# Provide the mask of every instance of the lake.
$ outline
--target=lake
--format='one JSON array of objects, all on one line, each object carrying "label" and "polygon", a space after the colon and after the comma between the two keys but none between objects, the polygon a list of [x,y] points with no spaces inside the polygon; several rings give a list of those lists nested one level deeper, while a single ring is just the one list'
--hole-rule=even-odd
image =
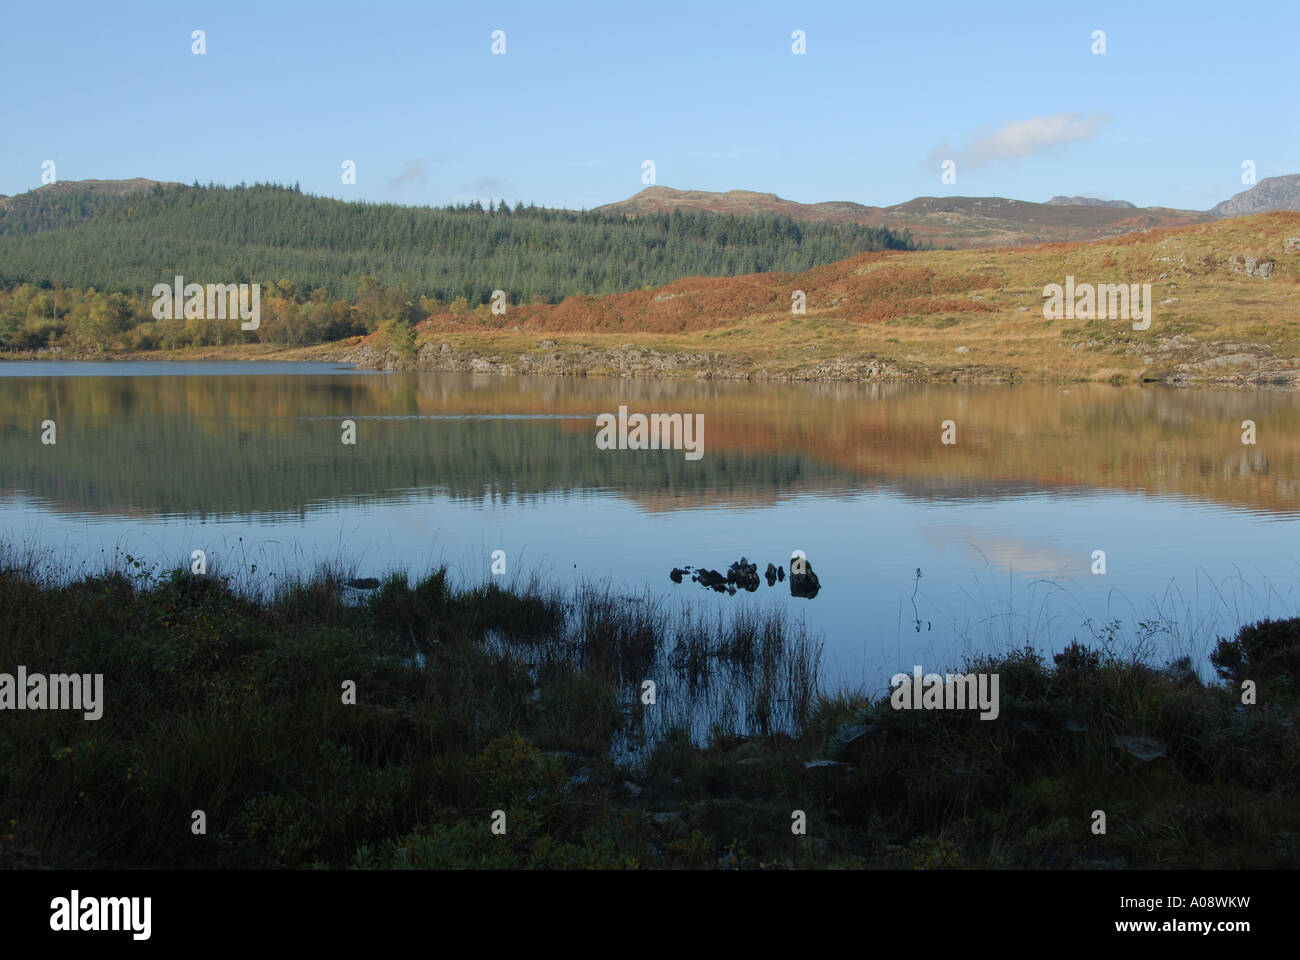
[{"label": "lake", "polygon": [[[363,577],[403,568],[416,575],[444,562],[463,580],[491,578],[492,551],[503,550],[507,580],[537,574],[557,583],[604,580],[625,594],[727,610],[747,604],[783,604],[824,641],[823,684],[883,686],[896,671],[956,665],[966,653],[1032,645],[1051,652],[1072,640],[1114,637],[1116,648],[1165,658],[1188,653],[1202,666],[1214,642],[1253,618],[1296,615],[1300,572],[1300,396],[1285,391],[1235,392],[1158,387],[787,384],[377,373],[324,364],[0,362],[0,538],[12,548],[46,549],[58,565],[95,568],[117,555],[178,567],[200,548],[213,568],[253,583],[336,560]],[[739,557],[788,569],[792,551],[803,550],[821,582],[815,599],[792,597],[788,581],[729,596],[668,579],[671,568],[689,565],[725,571]],[[596,417],[628,412],[702,415],[703,435],[698,460],[680,450],[599,449]],[[1243,421],[1253,421],[1256,443],[1243,443]],[[345,419],[354,423],[355,444],[343,443]]]}]

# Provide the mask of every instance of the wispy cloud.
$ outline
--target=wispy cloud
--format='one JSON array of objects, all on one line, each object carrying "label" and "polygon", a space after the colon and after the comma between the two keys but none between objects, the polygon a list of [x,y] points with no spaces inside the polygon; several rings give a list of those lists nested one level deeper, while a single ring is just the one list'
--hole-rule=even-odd
[{"label": "wispy cloud", "polygon": [[399,189],[413,185],[426,186],[431,168],[444,164],[452,157],[448,153],[435,153],[427,156],[408,160],[399,174],[387,181],[386,186],[390,189]]},{"label": "wispy cloud", "polygon": [[504,182],[491,176],[481,176],[472,183],[460,187],[460,193],[480,196],[487,195],[503,195],[508,189],[508,185]]},{"label": "wispy cloud", "polygon": [[954,160],[959,169],[984,166],[992,163],[1013,161],[1035,154],[1045,154],[1068,144],[1092,139],[1111,118],[1105,111],[1089,114],[1066,113],[1009,122],[991,131],[983,128],[969,135],[963,145],[956,147],[945,141],[931,151],[928,162],[932,169],[939,169],[945,160]]}]

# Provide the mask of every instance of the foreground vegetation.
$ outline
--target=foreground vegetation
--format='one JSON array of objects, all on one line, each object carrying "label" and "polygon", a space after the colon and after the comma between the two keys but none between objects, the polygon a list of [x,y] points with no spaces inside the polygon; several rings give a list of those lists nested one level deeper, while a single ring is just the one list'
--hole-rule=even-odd
[{"label": "foreground vegetation", "polygon": [[[723,619],[587,586],[563,595],[535,584],[455,588],[442,570],[413,584],[396,574],[358,603],[340,573],[327,571],[260,597],[222,577],[153,573],[136,561],[104,574],[55,578],[13,558],[0,565],[0,670],[104,673],[105,709],[97,722],[63,710],[0,713],[0,865],[11,867],[931,867],[1293,867],[1300,864],[1295,679],[1300,668],[1300,620],[1252,626],[1220,644],[1212,659],[1225,684],[1204,685],[1186,661],[1161,668],[1074,646],[1049,665],[1032,649],[972,661],[969,669],[1000,674],[1001,711],[995,722],[967,712],[895,711],[883,695],[819,693],[816,644],[777,608],[734,613]],[[1241,704],[1242,680],[1257,683],[1257,704]],[[655,704],[642,703],[645,678],[657,680]],[[194,810],[206,813],[207,834],[191,832]],[[806,813],[807,835],[790,830],[795,810]],[[1105,835],[1090,830],[1096,809],[1106,813]],[[495,811],[505,813],[506,834],[491,832]],[[355,682],[355,704],[344,703],[344,682]]]}]

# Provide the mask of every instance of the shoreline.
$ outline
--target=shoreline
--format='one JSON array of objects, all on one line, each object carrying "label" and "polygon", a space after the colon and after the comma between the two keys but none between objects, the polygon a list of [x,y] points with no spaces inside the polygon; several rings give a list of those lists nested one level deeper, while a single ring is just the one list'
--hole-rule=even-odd
[{"label": "shoreline", "polygon": [[624,343],[615,347],[590,343],[592,335],[574,335],[566,350],[557,340],[565,335],[550,333],[531,349],[490,349],[493,343],[479,344],[488,350],[452,345],[466,336],[423,339],[414,357],[404,357],[370,337],[305,346],[288,347],[268,344],[239,344],[160,351],[118,351],[90,354],[46,350],[28,353],[0,353],[0,363],[12,361],[74,362],[136,362],[344,363],[363,371],[413,373],[467,373],[500,376],[551,376],[654,380],[717,380],[783,383],[870,383],[987,385],[1103,383],[1113,385],[1155,385],[1187,388],[1300,390],[1300,366],[1286,361],[1270,363],[1270,369],[1210,375],[1179,370],[1156,376],[1138,372],[1099,371],[1092,375],[1061,376],[1041,370],[993,369],[978,366],[929,368],[917,363],[884,358],[835,356],[804,367],[784,367],[755,364],[742,355],[675,350],[661,342],[645,346]]}]

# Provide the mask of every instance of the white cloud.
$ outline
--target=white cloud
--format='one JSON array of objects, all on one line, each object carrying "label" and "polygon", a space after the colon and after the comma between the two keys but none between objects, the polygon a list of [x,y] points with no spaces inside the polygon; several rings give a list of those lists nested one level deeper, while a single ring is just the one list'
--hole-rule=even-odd
[{"label": "white cloud", "polygon": [[939,169],[945,160],[955,160],[958,169],[978,167],[998,162],[1013,161],[1034,154],[1044,154],[1068,144],[1092,139],[1111,118],[1105,111],[1089,114],[1066,113],[1009,122],[990,132],[981,129],[968,136],[964,145],[956,148],[944,141],[930,153],[929,163],[933,169]]}]

